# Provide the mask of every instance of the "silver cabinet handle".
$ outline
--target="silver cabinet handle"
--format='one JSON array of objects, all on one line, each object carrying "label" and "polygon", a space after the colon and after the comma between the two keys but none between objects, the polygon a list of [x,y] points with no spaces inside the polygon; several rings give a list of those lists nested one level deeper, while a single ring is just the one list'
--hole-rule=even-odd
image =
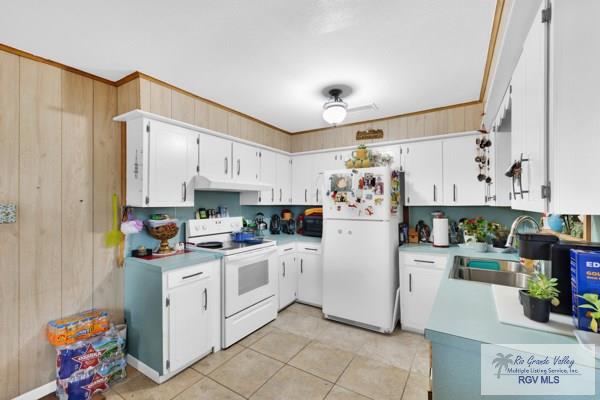
[{"label": "silver cabinet handle", "polygon": [[453,184],[453,201],[456,202],[456,184]]},{"label": "silver cabinet handle", "polygon": [[301,259],[300,268],[300,272],[303,273],[303,259]]},{"label": "silver cabinet handle", "polygon": [[319,198],[319,189],[316,189],[316,201],[318,204]]},{"label": "silver cabinet handle", "polygon": [[409,292],[412,292],[412,275],[413,274],[409,273]]},{"label": "silver cabinet handle", "polygon": [[186,201],[187,195],[187,187],[186,182],[183,182],[182,185],[182,200],[185,201]]},{"label": "silver cabinet handle", "polygon": [[436,202],[437,202],[436,187],[435,183],[433,186],[433,201]]},{"label": "silver cabinet handle", "polygon": [[272,202],[274,202],[274,188],[272,188]]},{"label": "silver cabinet handle", "polygon": [[315,251],[319,250],[318,249],[314,248],[309,248],[305,247],[304,250]]},{"label": "silver cabinet handle", "polygon": [[188,279],[193,277],[198,276],[203,274],[203,272],[200,272],[196,273],[185,276],[182,277],[183,280]]},{"label": "silver cabinet handle", "polygon": [[423,263],[434,264],[434,261],[427,260],[415,259],[412,261],[419,263]]},{"label": "silver cabinet handle", "polygon": [[279,202],[282,202],[282,190],[280,187],[279,192]]},{"label": "silver cabinet handle", "polygon": [[204,310],[207,310],[208,300],[207,292],[207,288],[205,288],[204,291]]},{"label": "silver cabinet handle", "polygon": [[287,276],[286,275],[286,267],[285,262],[282,263],[283,267],[283,277]]},{"label": "silver cabinet handle", "polygon": [[307,202],[307,189],[305,189],[305,202]]},{"label": "silver cabinet handle", "polygon": [[241,167],[241,162],[239,158],[237,161],[237,173],[238,177],[240,175]]},{"label": "silver cabinet handle", "polygon": [[224,160],[224,172],[226,176],[228,173],[228,157],[225,157]]}]

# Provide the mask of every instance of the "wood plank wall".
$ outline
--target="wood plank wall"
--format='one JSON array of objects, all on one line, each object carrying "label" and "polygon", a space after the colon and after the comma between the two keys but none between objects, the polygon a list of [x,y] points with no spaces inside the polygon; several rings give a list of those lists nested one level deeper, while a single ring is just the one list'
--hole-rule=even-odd
[{"label": "wood plank wall", "polygon": [[[360,143],[375,143],[381,141],[386,141],[440,135],[475,130],[480,128],[482,108],[481,103],[467,105],[449,108],[441,110],[391,118],[382,120],[311,131],[304,133],[293,134],[291,138],[291,152],[298,152],[356,145]],[[369,129],[384,129],[384,139],[356,141],[356,132]]]},{"label": "wood plank wall", "polygon": [[284,132],[241,115],[224,109],[174,87],[150,78],[138,77],[118,87],[119,114],[135,109],[139,109],[192,124],[268,146],[286,151],[291,151],[291,136]]},{"label": "wood plank wall", "polygon": [[120,129],[112,119],[117,113],[117,87],[37,61],[0,51],[0,202],[17,203],[17,224],[0,224],[0,338],[0,399],[8,399],[50,382],[54,376],[54,349],[46,342],[45,327],[49,320],[94,307],[110,310],[115,321],[122,321],[122,271],[116,267],[116,249],[104,247],[104,234],[111,226],[111,196],[120,189]]}]

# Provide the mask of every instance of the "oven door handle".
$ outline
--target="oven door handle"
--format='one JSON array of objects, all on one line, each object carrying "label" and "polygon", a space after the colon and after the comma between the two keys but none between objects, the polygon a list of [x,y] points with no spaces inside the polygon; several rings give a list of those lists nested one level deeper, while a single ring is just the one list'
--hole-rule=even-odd
[{"label": "oven door handle", "polygon": [[272,248],[264,249],[260,249],[243,253],[232,255],[226,256],[226,262],[230,264],[234,263],[238,264],[242,263],[245,264],[249,264],[255,261],[265,260],[272,256],[273,254],[277,253],[277,249],[274,245]]}]

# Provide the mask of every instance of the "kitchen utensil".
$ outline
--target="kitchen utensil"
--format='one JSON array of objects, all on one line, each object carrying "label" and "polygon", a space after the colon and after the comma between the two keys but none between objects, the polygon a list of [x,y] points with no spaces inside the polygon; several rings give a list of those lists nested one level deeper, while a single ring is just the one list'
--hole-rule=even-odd
[{"label": "kitchen utensil", "polygon": [[270,221],[270,225],[269,229],[271,234],[280,234],[281,232],[281,219],[279,215],[275,214],[274,213],[271,217]]},{"label": "kitchen utensil", "polygon": [[191,244],[197,247],[202,248],[214,249],[223,247],[223,243],[219,241],[211,241],[207,242],[204,242],[196,244]]},{"label": "kitchen utensil", "polygon": [[117,195],[113,192],[112,199],[112,229],[106,234],[105,241],[105,245],[108,247],[114,247],[118,245],[121,238],[122,234],[119,229],[118,224],[118,210]]}]

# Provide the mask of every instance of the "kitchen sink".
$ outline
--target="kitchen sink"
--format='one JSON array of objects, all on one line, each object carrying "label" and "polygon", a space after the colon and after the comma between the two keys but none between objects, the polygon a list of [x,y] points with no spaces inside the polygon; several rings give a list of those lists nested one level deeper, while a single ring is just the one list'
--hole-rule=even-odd
[{"label": "kitchen sink", "polygon": [[532,275],[532,271],[527,270],[523,265],[515,261],[466,257],[462,256],[455,256],[453,267],[450,274],[450,278],[473,281],[522,288],[527,288],[528,281]]}]

